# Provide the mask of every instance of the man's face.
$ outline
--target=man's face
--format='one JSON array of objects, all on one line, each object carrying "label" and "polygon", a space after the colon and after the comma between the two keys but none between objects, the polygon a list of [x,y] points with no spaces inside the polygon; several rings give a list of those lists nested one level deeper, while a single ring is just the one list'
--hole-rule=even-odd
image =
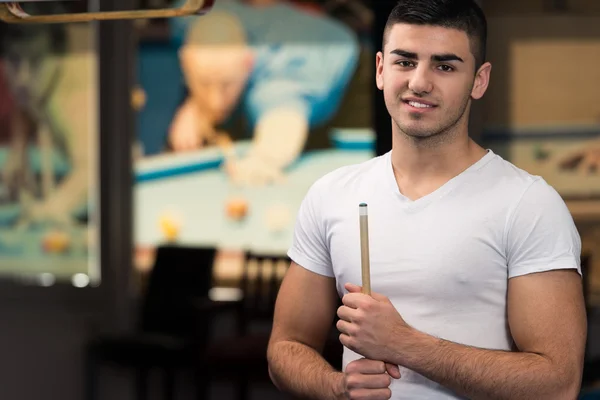
[{"label": "man's face", "polygon": [[448,131],[464,118],[471,99],[477,99],[482,97],[487,87],[491,66],[487,62],[476,73],[474,56],[471,52],[470,41],[466,33],[458,30],[434,26],[422,25],[396,24],[388,32],[388,39],[382,52],[378,53],[376,77],[378,89],[383,90],[387,108],[394,122],[403,133],[409,136],[422,138],[434,136]]},{"label": "man's face", "polygon": [[181,51],[180,56],[182,69],[192,98],[195,104],[200,110],[205,118],[209,119],[213,123],[220,123],[228,117],[238,102],[252,68],[252,55],[249,48],[242,46],[201,46],[187,45]]}]

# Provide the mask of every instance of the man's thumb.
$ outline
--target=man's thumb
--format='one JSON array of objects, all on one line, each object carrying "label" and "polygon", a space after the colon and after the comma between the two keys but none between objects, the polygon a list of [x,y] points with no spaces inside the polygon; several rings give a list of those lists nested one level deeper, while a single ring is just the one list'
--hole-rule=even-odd
[{"label": "man's thumb", "polygon": [[361,286],[350,283],[346,283],[345,286],[349,293],[359,293],[362,291],[362,287]]}]

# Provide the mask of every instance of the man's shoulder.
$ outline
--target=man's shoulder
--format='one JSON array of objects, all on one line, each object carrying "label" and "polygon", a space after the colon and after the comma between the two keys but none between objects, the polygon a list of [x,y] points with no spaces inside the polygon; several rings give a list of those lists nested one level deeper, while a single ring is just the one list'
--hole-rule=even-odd
[{"label": "man's shoulder", "polygon": [[547,209],[564,208],[565,204],[562,198],[558,192],[543,176],[535,174],[510,162],[497,155],[486,172],[483,181],[494,189],[486,191],[489,195],[493,196],[495,200],[509,204],[515,209],[524,202],[532,202],[538,204],[540,211]]},{"label": "man's shoulder", "polygon": [[490,163],[488,163],[487,168],[482,168],[481,172],[483,177],[483,182],[493,186],[497,190],[491,191],[505,194],[511,196],[515,195],[520,196],[526,191],[536,182],[545,180],[540,176],[532,173],[497,154],[494,154]]}]

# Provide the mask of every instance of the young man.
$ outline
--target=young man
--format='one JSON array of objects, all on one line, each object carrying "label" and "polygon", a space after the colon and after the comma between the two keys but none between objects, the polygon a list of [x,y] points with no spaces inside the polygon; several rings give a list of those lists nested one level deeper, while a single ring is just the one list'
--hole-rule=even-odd
[{"label": "young man", "polygon": [[[580,271],[580,238],[567,207],[555,190],[539,177],[531,175],[472,142],[467,129],[471,102],[482,97],[488,86],[492,66],[485,61],[486,23],[483,13],[473,0],[401,0],[389,17],[382,48],[376,59],[376,79],[392,119],[393,141],[392,151],[362,164],[341,168],[319,179],[308,192],[300,209],[289,255],[293,261],[280,289],[268,353],[270,372],[276,386],[301,398],[332,399],[576,399],[579,389],[583,363],[586,326]],[[358,204],[368,203],[372,296],[360,293],[361,267]],[[319,354],[337,310],[340,342],[344,345],[343,372],[334,371]],[[336,296],[342,297],[343,305],[336,310]]]}]

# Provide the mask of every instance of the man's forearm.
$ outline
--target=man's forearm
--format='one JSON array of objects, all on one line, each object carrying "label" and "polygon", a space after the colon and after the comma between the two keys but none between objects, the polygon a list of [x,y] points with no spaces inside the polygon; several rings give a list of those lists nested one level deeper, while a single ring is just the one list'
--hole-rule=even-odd
[{"label": "man's forearm", "polygon": [[297,342],[287,341],[281,341],[270,346],[268,351],[269,371],[273,382],[280,390],[301,398],[319,400],[336,400],[343,397],[343,375],[326,362],[318,352],[306,345]]},{"label": "man's forearm", "polygon": [[577,398],[578,382],[578,371],[565,371],[544,356],[532,353],[488,350],[470,347],[443,340],[416,331],[407,338],[404,347],[410,349],[408,354],[399,355],[400,364],[470,399],[486,399],[511,400],[536,398],[551,399],[573,399]]},{"label": "man's forearm", "polygon": [[259,121],[256,127],[252,146],[256,156],[275,167],[283,169],[287,167],[295,161],[302,151],[306,142],[309,130],[308,119],[304,112],[293,108],[282,107],[267,112]]}]

